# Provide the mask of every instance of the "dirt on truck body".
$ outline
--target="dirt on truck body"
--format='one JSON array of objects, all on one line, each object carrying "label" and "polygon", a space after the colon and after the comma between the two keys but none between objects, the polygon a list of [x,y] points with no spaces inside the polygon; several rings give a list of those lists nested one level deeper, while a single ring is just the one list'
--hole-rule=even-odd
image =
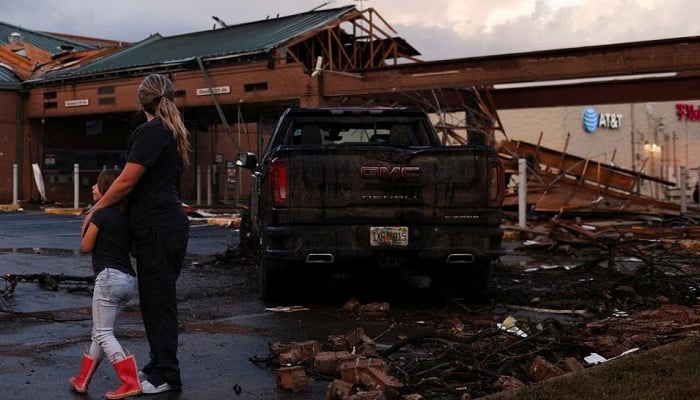
[{"label": "dirt on truck body", "polygon": [[490,263],[502,254],[501,208],[504,190],[503,167],[493,146],[482,144],[442,146],[427,115],[421,110],[409,108],[329,108],[313,109],[295,108],[283,113],[266,149],[260,157],[252,153],[239,154],[237,164],[252,171],[251,203],[242,225],[242,242],[252,243],[259,251],[261,294],[262,298],[285,297],[284,286],[291,275],[298,276],[301,268],[311,266],[322,272],[352,270],[362,266],[388,266],[402,270],[417,267],[447,288],[458,278],[461,288],[465,288],[465,280],[475,283],[470,290],[486,285]]}]

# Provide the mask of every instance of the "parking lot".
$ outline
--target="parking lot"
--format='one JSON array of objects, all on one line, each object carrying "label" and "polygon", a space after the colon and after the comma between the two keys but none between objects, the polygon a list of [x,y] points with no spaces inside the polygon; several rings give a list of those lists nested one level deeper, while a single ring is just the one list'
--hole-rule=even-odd
[{"label": "parking lot", "polygon": [[[249,362],[248,357],[268,354],[268,341],[288,337],[291,333],[285,316],[265,312],[263,304],[258,301],[247,271],[203,265],[236,241],[235,229],[217,225],[194,224],[191,230],[187,261],[179,282],[181,341],[180,358],[185,388],[182,393],[155,396],[161,398],[199,399],[208,398],[228,398],[235,394],[233,387],[237,383],[242,389],[244,398],[267,399],[281,398],[275,389],[275,375],[269,370],[259,368]],[[56,290],[44,287],[39,282],[19,282],[13,293],[2,300],[3,311],[0,315],[0,372],[4,378],[0,382],[0,390],[17,399],[47,398],[52,399],[86,398],[69,390],[67,378],[76,372],[83,347],[88,344],[91,324],[89,309],[91,296],[78,282],[59,282]],[[44,274],[90,277],[90,256],[77,253],[82,217],[49,215],[36,212],[0,213],[0,262],[3,274]],[[137,299],[133,299],[123,316],[117,322],[117,333],[127,348],[136,355],[138,362],[147,355],[147,345],[137,306]],[[111,367],[103,365],[95,376],[87,398],[102,398],[105,391],[114,389],[116,378]]]},{"label": "parking lot", "polygon": [[[187,256],[178,285],[180,336],[180,360],[184,387],[181,393],[161,394],[153,398],[202,399],[219,399],[240,396],[247,399],[322,399],[329,383],[327,379],[310,379],[302,394],[279,390],[274,366],[252,361],[269,359],[271,343],[316,339],[322,342],[330,334],[343,334],[361,326],[369,335],[376,336],[390,328],[394,322],[386,318],[371,318],[358,321],[356,316],[341,311],[342,301],[338,293],[328,293],[329,299],[306,303],[303,312],[286,313],[267,310],[284,304],[265,304],[258,299],[256,266],[247,259],[227,259],[226,252],[237,245],[237,229],[193,219]],[[0,355],[1,391],[13,392],[13,398],[22,399],[42,398],[53,399],[86,398],[69,390],[67,379],[76,372],[84,346],[90,342],[90,285],[76,279],[91,277],[90,256],[78,252],[81,216],[48,214],[34,211],[0,213],[0,262],[3,274],[28,276],[47,274],[56,278],[56,288],[48,287],[39,280],[19,281],[10,293],[6,280],[0,304]],[[147,355],[147,344],[138,308],[138,300],[134,297],[117,322],[117,335],[128,350],[135,354],[138,362]],[[93,379],[87,398],[99,399],[116,384],[116,377],[109,366],[102,365]]]},{"label": "parking lot", "polygon": [[[494,268],[488,300],[477,305],[460,299],[443,299],[426,289],[424,279],[400,283],[387,274],[365,276],[360,282],[335,278],[305,286],[311,296],[293,304],[268,304],[258,300],[255,260],[236,251],[237,231],[230,227],[193,221],[186,260],[178,286],[180,325],[180,359],[184,385],[183,392],[158,395],[153,398],[202,399],[242,398],[249,399],[323,399],[334,376],[321,374],[308,358],[272,353],[271,344],[315,342],[325,349],[340,336],[362,330],[370,340],[369,350],[386,363],[385,376],[402,381],[401,393],[418,393],[430,398],[458,399],[466,393],[475,398],[596,365],[587,361],[594,353],[605,360],[656,347],[691,334],[700,321],[694,266],[684,266],[685,274],[669,274],[668,267],[642,274],[634,272],[642,262],[624,258],[609,264],[597,249],[583,248],[552,252],[553,245],[544,241],[507,240],[506,254]],[[5,279],[0,314],[0,389],[19,399],[55,399],[86,398],[70,391],[66,378],[75,373],[83,347],[90,341],[90,284],[80,280],[91,276],[90,256],[77,253],[81,217],[19,211],[0,213],[0,262]],[[144,359],[148,350],[136,299],[132,300],[117,324],[117,334],[139,361]],[[281,390],[276,369],[288,365],[300,365],[307,373],[300,392]],[[103,365],[95,376],[87,398],[97,399],[117,384],[111,367]],[[26,276],[9,289],[7,276]],[[55,277],[55,282],[31,279],[37,275]],[[289,284],[305,284],[304,277]]]}]

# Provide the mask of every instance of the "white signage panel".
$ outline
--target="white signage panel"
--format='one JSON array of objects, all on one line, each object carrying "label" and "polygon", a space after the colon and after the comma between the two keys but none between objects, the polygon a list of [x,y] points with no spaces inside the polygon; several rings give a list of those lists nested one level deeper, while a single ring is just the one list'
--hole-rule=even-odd
[{"label": "white signage panel", "polygon": [[230,86],[220,86],[218,87],[214,87],[210,90],[209,88],[200,88],[196,89],[196,95],[198,96],[202,96],[209,95],[213,92],[215,94],[225,94],[230,93]]},{"label": "white signage panel", "polygon": [[85,106],[89,105],[89,100],[87,99],[76,99],[74,100],[68,100],[64,102],[65,107],[76,107]]}]

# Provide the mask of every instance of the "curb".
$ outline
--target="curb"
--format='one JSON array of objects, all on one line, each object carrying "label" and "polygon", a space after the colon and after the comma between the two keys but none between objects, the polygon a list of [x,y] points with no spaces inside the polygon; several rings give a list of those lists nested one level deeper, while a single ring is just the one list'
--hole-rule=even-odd
[{"label": "curb", "polygon": [[83,214],[83,209],[69,208],[60,208],[56,207],[54,208],[46,208],[43,210],[46,214],[61,215],[69,215],[78,216]]},{"label": "curb", "polygon": [[214,225],[219,225],[227,227],[231,227],[238,228],[240,225],[240,218],[207,218],[206,220],[207,224]]},{"label": "curb", "polygon": [[[210,217],[203,219],[208,224],[236,228],[240,227],[240,217]],[[84,209],[80,208],[50,207],[40,210],[46,214],[59,215],[80,216],[84,214]],[[18,211],[22,210],[22,206],[15,204],[0,204],[0,212],[5,211]]]},{"label": "curb", "polygon": [[21,209],[21,207],[17,204],[0,204],[0,211],[17,211]]}]

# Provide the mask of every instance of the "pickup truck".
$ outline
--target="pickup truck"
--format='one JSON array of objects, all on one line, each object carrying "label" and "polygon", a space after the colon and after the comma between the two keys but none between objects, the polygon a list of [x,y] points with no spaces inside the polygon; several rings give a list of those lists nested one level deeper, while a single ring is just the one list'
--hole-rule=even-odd
[{"label": "pickup truck", "polygon": [[486,144],[443,146],[427,114],[420,109],[399,107],[349,108],[291,108],[283,112],[261,157],[249,152],[238,154],[236,165],[252,171],[250,203],[241,223],[241,243],[251,243],[259,252],[260,297],[264,299],[284,299],[288,293],[290,278],[306,273],[357,272],[372,274],[382,267],[419,270],[455,296],[485,289],[488,279],[490,263],[502,254],[501,208],[504,194],[504,170],[494,147]]}]

